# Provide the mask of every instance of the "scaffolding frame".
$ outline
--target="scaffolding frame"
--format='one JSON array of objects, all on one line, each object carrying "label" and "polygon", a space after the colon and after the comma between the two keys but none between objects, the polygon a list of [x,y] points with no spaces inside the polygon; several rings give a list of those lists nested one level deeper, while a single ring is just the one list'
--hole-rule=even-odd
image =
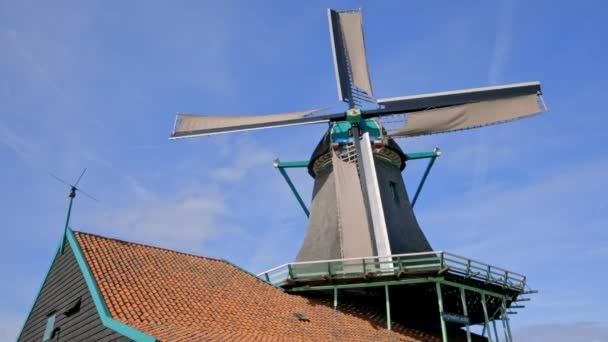
[{"label": "scaffolding frame", "polygon": [[[467,300],[467,293],[474,293],[480,297],[483,311],[483,326],[482,337],[487,332],[488,341],[495,342],[500,341],[496,320],[500,320],[505,342],[513,342],[508,315],[516,313],[508,310],[524,306],[510,304],[530,299],[517,296],[538,292],[526,290],[526,277],[521,274],[443,251],[403,254],[383,257],[356,258],[288,263],[259,274],[258,277],[289,292],[333,291],[333,311],[338,311],[340,290],[384,287],[387,329],[392,331],[391,308],[389,290],[391,286],[422,284],[434,285],[437,297],[438,314],[443,342],[449,341],[447,321],[460,324],[465,328],[467,341],[471,341],[472,337]],[[456,288],[462,304],[462,313],[448,313],[444,311],[444,297],[442,289]],[[499,306],[491,316],[488,310],[489,297],[499,301]],[[478,283],[488,285],[487,289],[463,283],[468,280],[474,280]],[[381,264],[389,263],[389,267]]]}]

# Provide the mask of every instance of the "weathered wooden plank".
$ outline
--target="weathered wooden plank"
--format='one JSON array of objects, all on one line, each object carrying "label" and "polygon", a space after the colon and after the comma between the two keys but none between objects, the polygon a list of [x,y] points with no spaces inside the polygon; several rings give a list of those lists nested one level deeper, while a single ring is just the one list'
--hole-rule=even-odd
[{"label": "weathered wooden plank", "polygon": [[[60,327],[60,339],[67,341],[97,341],[101,340],[125,342],[130,340],[105,327],[102,323],[79,267],[69,245],[66,246],[64,253],[56,255],[49,274],[29,317],[28,317],[19,341],[41,341],[45,329],[48,314],[52,311],[56,311],[55,327]],[[81,299],[80,311],[72,316],[68,317],[63,313],[79,298]]]}]

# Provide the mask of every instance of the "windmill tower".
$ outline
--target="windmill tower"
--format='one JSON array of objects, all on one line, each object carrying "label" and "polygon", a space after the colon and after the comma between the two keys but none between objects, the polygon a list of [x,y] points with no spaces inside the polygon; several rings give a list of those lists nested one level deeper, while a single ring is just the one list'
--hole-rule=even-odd
[{"label": "windmill tower", "polygon": [[[242,116],[216,116],[185,114],[177,114],[171,139],[175,139],[251,130],[299,125],[326,123],[330,126],[314,150],[307,166],[315,182],[306,237],[298,254],[296,263],[286,264],[288,276],[280,275],[276,281],[269,278],[276,276],[277,268],[264,273],[267,280],[293,290],[315,287],[318,291],[333,289],[336,297],[342,279],[349,286],[353,285],[353,277],[369,283],[371,277],[379,281],[400,281],[403,275],[413,269],[444,277],[452,273],[458,267],[449,265],[444,252],[434,252],[417,222],[401,175],[406,163],[406,155],[393,139],[420,135],[451,132],[497,124],[531,116],[545,110],[539,82],[532,82],[391,98],[377,98],[374,94],[368,68],[360,10],[337,11],[330,9],[328,15],[339,99],[348,104],[347,110],[335,113],[314,110],[268,115]],[[451,322],[457,326],[467,326],[483,319],[486,325],[496,317],[504,317],[506,308],[524,291],[525,283],[515,273],[499,271],[504,291],[493,290],[499,300],[487,304],[482,291],[472,299],[456,299],[450,295],[445,305],[464,308],[467,323]],[[471,268],[472,261],[464,259],[464,282],[478,281],[496,287],[493,281],[498,279],[491,266],[483,264],[485,275]],[[418,291],[400,292],[402,298],[427,298],[427,288]],[[386,118],[405,117],[395,129],[386,129],[382,123]],[[436,298],[443,314],[441,283],[433,280],[437,286]],[[450,323],[442,316],[441,328],[445,340]],[[469,300],[473,312],[470,317],[466,313],[466,304]],[[387,299],[389,295],[389,285],[384,285]]]}]

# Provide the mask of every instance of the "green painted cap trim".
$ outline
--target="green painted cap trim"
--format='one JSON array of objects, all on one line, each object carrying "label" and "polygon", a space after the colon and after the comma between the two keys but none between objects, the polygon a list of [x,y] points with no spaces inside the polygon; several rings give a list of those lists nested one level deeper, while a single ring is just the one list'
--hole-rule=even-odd
[{"label": "green painted cap trim", "polygon": [[406,160],[414,160],[419,159],[434,158],[439,156],[440,154],[436,153],[438,152],[432,151],[434,152],[426,152],[410,153],[406,153],[405,156],[406,156]]},{"label": "green painted cap trim", "polygon": [[357,123],[361,121],[362,119],[361,110],[360,110],[356,108],[353,108],[346,111],[346,117],[347,121],[353,123]]},{"label": "green painted cap trim", "polygon": [[275,167],[278,168],[304,168],[309,166],[309,161],[300,161],[284,162],[280,162],[280,161],[276,163]]}]

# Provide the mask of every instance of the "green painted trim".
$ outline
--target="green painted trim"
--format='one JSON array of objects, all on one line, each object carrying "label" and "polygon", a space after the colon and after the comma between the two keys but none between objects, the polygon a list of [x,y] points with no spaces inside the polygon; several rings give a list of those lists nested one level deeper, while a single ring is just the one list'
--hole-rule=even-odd
[{"label": "green painted trim", "polygon": [[509,320],[510,322],[510,320],[507,313],[507,306],[506,299],[503,299],[501,304],[502,308],[503,323],[505,324],[505,329],[508,336],[506,341],[512,342],[513,338],[511,332]]},{"label": "green painted trim", "polygon": [[448,340],[446,323],[443,317],[444,308],[443,307],[443,301],[441,287],[441,283],[437,282],[435,283],[438,301],[438,305],[440,318],[440,322],[442,335],[442,340],[443,342],[447,342]]},{"label": "green painted trim", "polygon": [[99,315],[104,326],[135,341],[142,342],[157,342],[156,338],[126,324],[112,318],[94,279],[78,243],[74,235],[72,230],[68,228],[66,232],[66,237],[78,264],[79,268],[82,273]]},{"label": "green painted trim", "polygon": [[492,320],[492,323],[494,331],[494,335],[497,342],[499,341],[498,332],[498,330],[496,326],[496,320]]},{"label": "green painted trim", "polygon": [[331,130],[331,141],[334,142],[340,140],[346,140],[350,139],[349,134],[349,130],[350,130],[352,126],[350,122],[346,121],[338,121],[333,124]]},{"label": "green painted trim", "polygon": [[377,122],[373,119],[364,119],[359,123],[359,127],[365,132],[369,133],[371,141],[379,138],[382,136],[382,132]]},{"label": "green painted trim", "polygon": [[502,295],[497,293],[485,290],[480,289],[470,286],[450,281],[448,281],[444,279],[437,279],[438,282],[442,284],[459,288],[463,288],[463,289],[475,292],[482,294],[491,296],[496,297],[502,299],[506,299],[507,297],[506,295]]},{"label": "green painted trim", "polygon": [[[460,292],[462,305],[463,309],[463,315],[467,317],[468,317],[468,310],[467,306],[465,289],[463,288],[459,288]],[[467,342],[471,342],[471,336],[469,323],[470,323],[470,320],[469,321],[466,325],[466,330]]]},{"label": "green painted trim", "polygon": [[406,160],[413,160],[420,159],[433,158],[437,157],[439,155],[438,152],[434,151],[432,152],[427,152],[411,153],[407,153],[405,154]]},{"label": "green painted trim", "polygon": [[438,156],[435,156],[431,157],[426,169],[420,182],[415,194],[411,203],[412,208],[414,207],[416,203],[424,184],[437,157]]},{"label": "green painted trim", "polygon": [[483,293],[481,293],[481,300],[484,316],[485,325],[484,323],[485,330],[488,332],[488,341],[491,342],[492,342],[491,333],[491,331],[489,325],[488,311],[487,310],[485,294]]},{"label": "green painted trim", "polygon": [[294,161],[290,162],[278,162],[275,167],[278,168],[304,168],[308,167],[310,162],[308,161]]},{"label": "green painted trim", "polygon": [[361,121],[362,119],[362,115],[361,110],[360,110],[356,108],[350,108],[346,113],[346,117],[347,121],[353,123],[357,123]]},{"label": "green painted trim", "polygon": [[338,301],[338,288],[336,287],[334,287],[334,312],[337,311]]},{"label": "green painted trim", "polygon": [[421,278],[417,279],[407,279],[390,281],[376,282],[370,282],[355,284],[334,285],[314,286],[310,286],[308,285],[299,287],[295,287],[289,290],[289,292],[293,292],[312,291],[333,289],[336,288],[341,289],[356,288],[379,287],[387,285],[389,286],[411,284],[428,283],[437,281],[437,279],[431,278]]},{"label": "green painted trim", "polygon": [[40,296],[41,292],[45,285],[51,270],[54,264],[55,260],[59,254],[61,250],[63,243],[63,236],[62,239],[54,255],[54,257],[47,271],[42,283],[36,296],[31,306],[28,314],[25,321],[24,322],[19,334],[16,340],[17,341],[19,340],[28,321]]},{"label": "green painted trim", "polygon": [[60,253],[63,254],[64,250],[65,241],[68,229],[69,229],[69,225],[71,214],[71,213],[73,202],[74,197],[72,196],[71,195],[76,193],[72,190],[70,197],[68,210],[65,225],[63,235],[61,242],[60,249]]},{"label": "green painted trim", "polygon": [[[342,140],[345,141],[350,141],[352,137],[349,132],[353,126],[351,122],[347,121],[337,121],[332,125],[331,132],[331,141],[334,142]],[[357,123],[358,127],[364,132],[368,132],[370,135],[370,139],[374,140],[382,137],[382,132],[377,122],[373,119],[363,119]]]},{"label": "green painted trim", "polygon": [[305,213],[308,218],[310,214],[310,213],[299,193],[287,173],[283,168],[279,167],[277,168],[287,183],[298,202]]},{"label": "green painted trim", "polygon": [[387,326],[387,330],[392,330],[392,324],[391,317],[390,304],[389,289],[388,285],[385,285],[385,294],[386,308]]}]

